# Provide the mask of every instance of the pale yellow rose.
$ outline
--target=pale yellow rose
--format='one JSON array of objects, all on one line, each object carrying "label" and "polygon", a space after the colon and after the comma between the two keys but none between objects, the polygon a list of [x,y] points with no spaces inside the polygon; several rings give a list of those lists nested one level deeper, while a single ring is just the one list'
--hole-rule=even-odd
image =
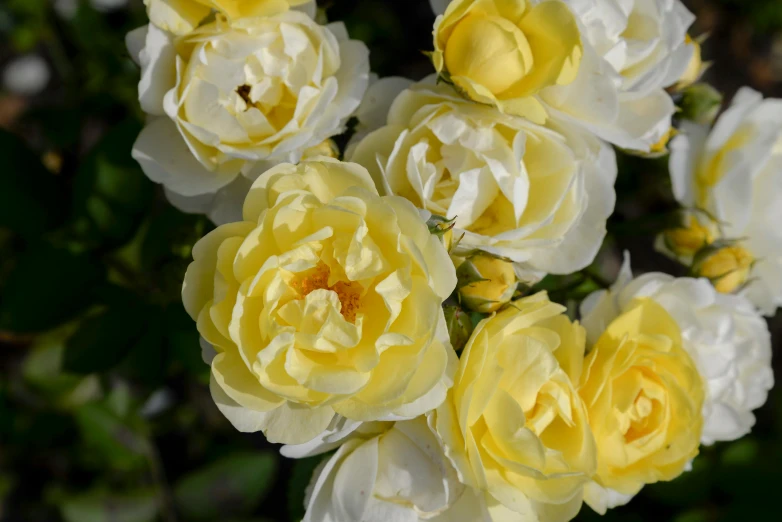
[{"label": "pale yellow rose", "polygon": [[674,479],[684,471],[685,467],[697,454],[703,426],[702,408],[704,399],[704,385],[693,361],[684,348],[680,329],[676,322],[662,306],[649,299],[638,299],[630,309],[611,322],[585,360],[580,393],[586,405],[598,450],[598,466],[594,485],[587,488],[586,502],[599,511],[604,511],[607,496],[633,496],[646,484]]},{"label": "pale yellow rose", "polygon": [[391,105],[386,125],[372,132],[348,149],[348,158],[366,167],[382,192],[406,197],[418,207],[455,222],[453,255],[461,256],[480,251],[518,263],[524,280],[536,280],[546,273],[570,274],[591,264],[605,236],[606,219],[613,212],[615,200],[616,157],[612,148],[590,134],[552,118],[545,127],[523,118],[503,114],[492,107],[464,100],[450,85],[437,84],[430,78],[401,92]]},{"label": "pale yellow rose", "polygon": [[595,471],[596,453],[585,407],[573,384],[579,379],[584,358],[585,336],[583,328],[567,319],[564,307],[553,303],[543,293],[517,301],[501,312],[481,322],[463,352],[454,385],[445,402],[434,412],[432,421],[461,480],[468,485],[486,493],[489,509],[502,511],[505,517],[496,520],[569,521],[581,508],[583,488]]},{"label": "pale yellow rose", "polygon": [[410,419],[438,406],[444,400],[457,359],[449,343],[441,304],[455,288],[455,271],[440,240],[431,234],[415,208],[403,198],[378,196],[368,172],[359,165],[323,158],[298,165],[282,164],[259,176],[244,203],[244,221],[220,226],[197,243],[193,251],[194,259],[185,276],[182,300],[204,339],[218,351],[212,363],[212,394],[220,410],[242,431],[263,431],[271,441],[298,444],[310,440],[326,429],[336,413],[355,421]]},{"label": "pale yellow rose", "polygon": [[363,43],[349,39],[344,25],[338,23],[323,27],[302,12],[286,11],[273,16],[246,18],[230,21],[222,14],[186,35],[174,38],[153,24],[129,33],[127,42],[131,55],[137,57],[142,73],[139,88],[140,107],[150,116],[131,153],[151,180],[164,186],[167,196],[174,205],[188,212],[205,212],[218,223],[236,219],[235,214],[252,182],[265,170],[280,163],[295,163],[314,154],[334,156],[327,140],[343,132],[346,123],[361,101],[369,80],[368,50]]},{"label": "pale yellow rose", "polygon": [[314,0],[144,0],[151,23],[166,31],[179,35],[188,33],[195,29],[213,10],[222,14],[231,20],[250,17],[267,16],[286,11],[293,7],[299,7],[311,4],[314,9]]},{"label": "pale yellow rose", "polygon": [[517,285],[517,277],[512,263],[504,260],[484,255],[476,255],[469,258],[458,266],[457,275],[465,279],[466,284],[459,289],[459,295],[462,304],[471,310],[486,314],[495,312],[510,302],[515,292]]},{"label": "pale yellow rose", "polygon": [[540,124],[546,120],[546,112],[541,103],[534,96],[547,86],[566,85],[575,79],[583,52],[579,28],[575,18],[566,4],[558,0],[550,0],[538,3],[526,0],[453,0],[435,23],[433,61],[438,73],[442,74],[473,100],[493,105],[508,113],[525,116]]}]

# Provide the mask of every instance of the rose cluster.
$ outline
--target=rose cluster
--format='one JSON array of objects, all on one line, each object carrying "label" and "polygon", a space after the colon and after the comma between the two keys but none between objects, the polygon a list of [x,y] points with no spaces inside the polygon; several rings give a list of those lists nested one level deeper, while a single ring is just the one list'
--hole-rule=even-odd
[{"label": "rose cluster", "polygon": [[[367,48],[338,23],[327,24],[309,0],[145,0],[151,24],[128,35],[128,47],[140,66],[139,101],[149,117],[132,153],[149,178],[163,185],[170,202],[184,211],[206,214],[219,226],[196,243],[182,291],[185,308],[198,326],[204,359],[211,365],[211,394],[218,408],[239,431],[263,433],[289,459],[325,455],[308,488],[305,522],[569,521],[587,504],[599,513],[627,502],[647,484],[672,480],[686,471],[702,446],[747,435],[773,384],[770,334],[764,317],[782,306],[782,103],[745,88],[715,124],[714,90],[698,82],[703,69],[699,42],[687,34],[695,18],[679,0],[433,0],[432,76],[416,82],[401,78],[370,78]],[[688,278],[652,272],[634,278],[628,258],[616,282],[579,299],[556,300],[545,291],[544,277],[577,274],[595,262],[616,204],[617,150],[644,157],[668,155],[678,222],[660,232],[656,248],[687,267]],[[330,138],[343,134],[352,118],[349,144],[342,151]]]}]

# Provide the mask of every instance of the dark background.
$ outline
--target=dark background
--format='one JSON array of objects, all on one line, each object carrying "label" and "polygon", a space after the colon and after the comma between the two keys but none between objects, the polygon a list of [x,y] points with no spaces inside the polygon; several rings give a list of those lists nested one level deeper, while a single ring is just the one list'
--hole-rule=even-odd
[{"label": "dark background", "polygon": [[[124,33],[146,22],[141,0],[106,9],[122,0],[69,0],[74,11],[67,13],[68,0],[3,0],[0,4],[0,72],[28,54],[42,57],[50,76],[43,90],[23,96],[12,91],[6,81],[0,89],[0,521],[134,522],[233,522],[298,521],[302,515],[302,492],[317,461],[285,462],[261,435],[239,435],[213,406],[207,387],[208,367],[201,362],[196,329],[179,302],[179,289],[193,243],[211,227],[205,219],[176,212],[130,159],[130,149],[143,121],[136,99],[137,70],[124,49]],[[690,472],[673,483],[650,486],[627,507],[615,510],[604,520],[699,522],[762,520],[779,514],[778,499],[782,478],[782,391],[778,386],[760,411],[754,433],[738,442],[705,448]],[[700,18],[692,34],[711,33],[703,55],[716,63],[706,77],[729,97],[742,85],[750,85],[770,96],[782,96],[782,3],[778,0],[693,0],[688,3]],[[321,3],[332,20],[344,20],[352,36],[369,44],[373,70],[382,76],[397,74],[419,79],[432,71],[422,51],[431,49],[432,14],[426,0],[332,0]],[[664,215],[673,208],[665,162],[620,157],[619,202],[599,268],[612,275],[622,250],[630,249],[636,269],[681,271],[650,249],[655,228],[645,216]],[[778,355],[782,325],[779,317],[772,322]],[[597,519],[586,506],[579,520]]]}]

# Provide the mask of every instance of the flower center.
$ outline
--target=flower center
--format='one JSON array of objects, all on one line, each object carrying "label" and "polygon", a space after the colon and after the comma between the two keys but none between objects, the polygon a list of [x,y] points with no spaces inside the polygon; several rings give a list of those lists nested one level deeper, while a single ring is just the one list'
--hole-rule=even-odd
[{"label": "flower center", "polygon": [[246,110],[255,105],[250,98],[251,90],[251,86],[247,85],[248,84],[244,84],[236,88],[236,93],[240,96],[247,106]]},{"label": "flower center", "polygon": [[330,270],[327,265],[321,263],[309,272],[305,276],[293,281],[291,285],[299,294],[301,300],[314,291],[324,289],[334,292],[338,297],[341,304],[341,314],[346,320],[354,324],[357,314],[361,307],[361,297],[363,288],[359,283],[339,281],[329,286]]}]

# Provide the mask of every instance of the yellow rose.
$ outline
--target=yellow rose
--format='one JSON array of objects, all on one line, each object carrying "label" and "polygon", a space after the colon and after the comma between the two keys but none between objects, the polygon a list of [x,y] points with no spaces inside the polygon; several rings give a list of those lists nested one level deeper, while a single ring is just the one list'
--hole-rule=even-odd
[{"label": "yellow rose", "polygon": [[267,16],[286,11],[291,8],[313,3],[313,0],[144,0],[149,18],[151,22],[162,29],[181,36],[192,31],[214,10],[224,15],[230,20],[249,17]]},{"label": "yellow rose", "polygon": [[697,276],[711,280],[715,287],[720,293],[729,294],[735,292],[748,281],[755,259],[747,250],[740,246],[730,246],[720,249],[696,264],[692,269]]},{"label": "yellow rose", "polygon": [[546,121],[546,112],[542,105],[534,96],[546,87],[571,83],[576,77],[583,52],[579,28],[575,18],[566,4],[559,0],[552,0],[536,3],[526,0],[453,0],[443,15],[438,17],[434,29],[434,52],[432,56],[437,72],[449,79],[470,98],[481,103],[495,105],[502,111],[527,117],[538,123]]},{"label": "yellow rose", "polygon": [[467,283],[458,290],[462,304],[474,311],[487,314],[495,312],[512,300],[517,284],[517,279],[513,264],[504,260],[484,255],[475,255],[466,260],[458,267],[457,274],[463,276]]},{"label": "yellow rose", "polygon": [[486,492],[488,504],[506,513],[509,509],[517,520],[569,520],[580,510],[584,485],[594,473],[596,464],[595,447],[585,407],[574,386],[581,374],[585,345],[585,334],[582,326],[572,323],[564,314],[565,308],[549,301],[545,293],[513,302],[511,306],[479,324],[463,352],[454,385],[445,402],[434,412],[432,421],[461,480],[470,486]]},{"label": "yellow rose", "polygon": [[611,322],[585,360],[580,393],[586,405],[598,450],[597,487],[587,487],[586,501],[592,506],[605,505],[605,501],[596,497],[598,492],[609,489],[620,495],[635,495],[645,484],[674,479],[683,472],[687,463],[697,455],[703,424],[701,412],[704,398],[703,383],[694,363],[683,347],[680,329],[675,320],[660,305],[649,299],[638,299],[628,311]]},{"label": "yellow rose", "polygon": [[378,196],[368,172],[359,165],[323,158],[316,161],[280,165],[260,175],[244,202],[244,221],[220,226],[197,243],[193,251],[194,260],[184,277],[183,300],[202,337],[218,351],[212,363],[212,395],[221,411],[242,431],[263,431],[271,441],[296,444],[308,441],[326,429],[336,413],[355,421],[412,418],[438,406],[444,400],[457,360],[449,341],[441,304],[455,288],[455,271],[440,240],[431,234],[415,208],[403,198]]}]

